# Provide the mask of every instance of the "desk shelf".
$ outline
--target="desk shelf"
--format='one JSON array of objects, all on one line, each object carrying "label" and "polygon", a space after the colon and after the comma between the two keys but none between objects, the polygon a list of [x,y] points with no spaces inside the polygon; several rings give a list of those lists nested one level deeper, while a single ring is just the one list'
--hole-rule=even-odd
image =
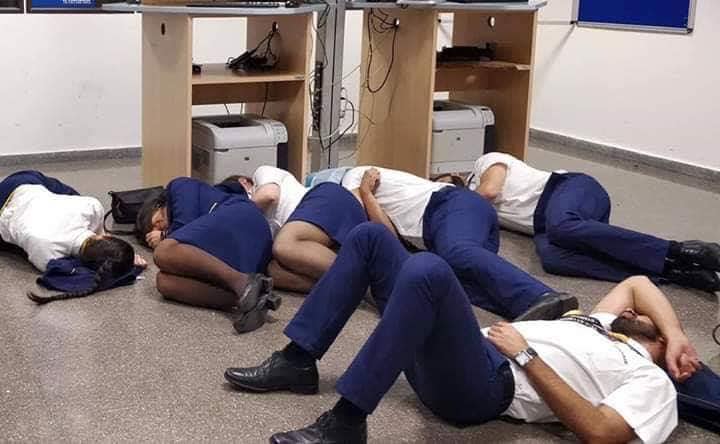
[{"label": "desk shelf", "polygon": [[222,63],[215,63],[211,64],[203,64],[201,74],[192,74],[192,86],[203,85],[249,84],[258,83],[295,82],[306,80],[304,72],[295,72],[287,70],[278,69],[262,72],[255,72],[233,71],[229,69]]},{"label": "desk shelf", "polygon": [[480,70],[503,70],[526,71],[530,71],[531,67],[529,64],[524,64],[509,62],[495,60],[495,61],[460,62],[445,62],[437,65],[437,71],[444,71],[467,70],[471,71]]},{"label": "desk shelf", "polygon": [[497,61],[492,61],[488,62],[470,62],[444,63],[436,67],[434,92],[452,92],[490,89],[492,82],[507,76],[525,76],[529,75],[531,69],[531,65]]}]

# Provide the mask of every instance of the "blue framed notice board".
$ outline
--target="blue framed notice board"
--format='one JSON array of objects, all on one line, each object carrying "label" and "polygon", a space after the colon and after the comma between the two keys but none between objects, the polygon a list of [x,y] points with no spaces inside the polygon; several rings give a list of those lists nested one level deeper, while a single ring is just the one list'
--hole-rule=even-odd
[{"label": "blue framed notice board", "polygon": [[625,29],[631,29],[687,33],[692,31],[695,11],[695,0],[576,0],[575,8],[576,14],[576,23],[579,25]]},{"label": "blue framed notice board", "polygon": [[68,10],[79,10],[96,9],[100,2],[96,2],[96,0],[28,0],[28,10],[38,10],[51,11],[55,10],[59,11]]}]

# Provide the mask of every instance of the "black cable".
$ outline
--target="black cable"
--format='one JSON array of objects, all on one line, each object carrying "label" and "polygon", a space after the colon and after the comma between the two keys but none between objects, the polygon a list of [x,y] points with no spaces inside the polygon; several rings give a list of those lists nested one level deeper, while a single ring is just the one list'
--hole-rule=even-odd
[{"label": "black cable", "polygon": [[393,22],[393,29],[394,27],[390,62],[384,78],[382,82],[378,88],[373,88],[371,85],[371,70],[373,54],[372,37],[371,21],[374,14],[371,8],[371,12],[368,16],[367,26],[368,38],[368,60],[366,78],[367,79],[366,86],[367,90],[371,93],[374,94],[382,90],[386,84],[388,80],[394,64],[396,42],[398,27]]},{"label": "black cable", "polygon": [[265,92],[264,101],[261,113],[261,117],[264,117],[265,112],[267,103],[268,102],[269,92],[269,82],[266,82],[265,85]]},{"label": "black cable", "polygon": [[712,335],[715,342],[719,345],[720,345],[720,324],[718,324],[713,330]]}]

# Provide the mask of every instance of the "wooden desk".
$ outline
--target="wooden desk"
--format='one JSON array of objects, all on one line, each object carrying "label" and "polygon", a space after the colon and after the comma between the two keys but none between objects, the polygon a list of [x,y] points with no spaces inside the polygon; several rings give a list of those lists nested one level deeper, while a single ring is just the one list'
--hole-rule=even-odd
[{"label": "wooden desk", "polygon": [[[234,103],[246,103],[248,112],[260,113],[265,108],[265,116],[282,121],[288,129],[289,169],[301,181],[307,171],[309,111],[308,86],[312,50],[311,31],[312,13],[325,9],[323,5],[312,5],[295,8],[215,8],[112,4],[103,6],[103,11],[142,12],[142,175],[145,186],[164,185],[173,177],[191,175],[191,131],[192,105]],[[270,72],[237,74],[225,69],[224,63],[204,65],[202,74],[193,75],[191,70],[192,56],[192,20],[196,17],[234,17],[247,17],[247,47],[252,48],[266,36],[275,22],[279,27],[279,35],[273,42],[274,51],[279,55],[278,67]]]},{"label": "wooden desk", "polygon": [[[537,11],[546,1],[526,3],[481,3],[471,4],[443,3],[433,6],[400,6],[394,3],[376,3],[352,2],[348,9],[364,9],[364,16],[358,144],[358,164],[375,165],[407,171],[428,178],[431,155],[433,96],[435,92],[449,92],[450,99],[472,104],[489,106],[495,114],[498,149],[524,160],[528,142]],[[497,61],[444,65],[436,64],[437,31],[440,13],[454,13],[452,45],[483,45],[487,42],[495,42]],[[400,21],[395,44],[395,60],[386,85],[374,94],[367,89],[370,43],[372,36],[372,66],[369,75],[372,88],[378,88],[386,74],[393,52],[393,32],[380,34],[368,28],[369,9],[379,9]]]}]

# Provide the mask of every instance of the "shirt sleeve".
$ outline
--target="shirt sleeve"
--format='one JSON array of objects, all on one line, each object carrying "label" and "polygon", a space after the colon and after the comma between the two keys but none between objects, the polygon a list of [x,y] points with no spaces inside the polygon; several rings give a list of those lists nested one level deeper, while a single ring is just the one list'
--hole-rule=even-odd
[{"label": "shirt sleeve", "polygon": [[167,204],[167,209],[170,225],[168,231],[169,234],[181,228],[195,219],[200,215],[199,203],[200,183],[190,178],[178,178],[171,181],[166,188],[168,197]]},{"label": "shirt sleeve", "polygon": [[661,369],[653,364],[647,363],[649,365],[636,369],[633,373],[621,386],[600,402],[615,410],[628,424],[643,443],[660,443],[665,441],[677,425],[678,419],[676,392],[670,380]]},{"label": "shirt sleeve", "polygon": [[519,161],[511,155],[503,153],[496,152],[494,153],[489,153],[482,156],[475,161],[473,172],[477,179],[479,180],[486,170],[492,166],[498,164],[502,164],[509,168],[511,167],[513,163]]},{"label": "shirt sleeve", "polygon": [[280,186],[282,182],[290,173],[284,170],[275,167],[269,166],[259,166],[253,175],[253,181],[256,188],[258,188],[269,183],[274,183]]},{"label": "shirt sleeve", "polygon": [[103,222],[105,210],[101,203],[97,199],[91,198],[90,207],[90,211],[88,217],[88,229],[94,233],[99,234],[103,233]]},{"label": "shirt sleeve", "polygon": [[47,265],[50,260],[62,256],[56,253],[54,244],[44,239],[33,237],[27,242],[26,251],[28,255],[28,261],[34,265],[40,272],[45,272]]},{"label": "shirt sleeve", "polygon": [[611,324],[618,316],[612,313],[596,312],[598,313],[592,313],[590,316],[598,320],[606,330],[610,330]]},{"label": "shirt sleeve", "polygon": [[[353,190],[359,188],[363,178],[364,172],[370,167],[357,167],[349,170],[345,175],[342,180],[342,186],[349,190]],[[381,181],[382,179],[382,172],[381,174]]]}]

